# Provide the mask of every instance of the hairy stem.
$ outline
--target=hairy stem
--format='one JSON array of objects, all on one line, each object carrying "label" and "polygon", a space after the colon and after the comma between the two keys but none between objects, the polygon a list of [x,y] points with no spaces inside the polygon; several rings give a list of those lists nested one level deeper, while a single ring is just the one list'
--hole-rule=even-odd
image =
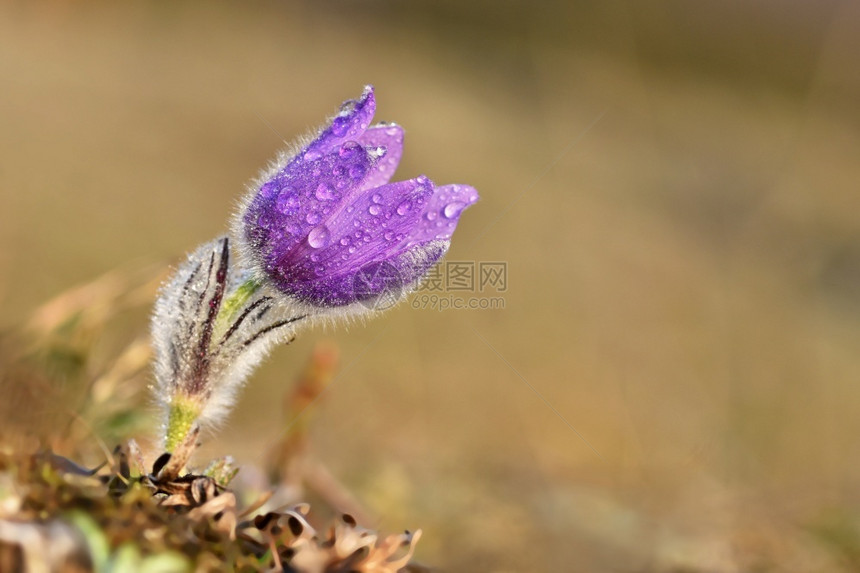
[{"label": "hairy stem", "polygon": [[165,436],[165,450],[172,453],[184,440],[191,430],[194,423],[199,417],[202,410],[201,404],[196,400],[187,398],[180,396],[175,396],[169,407],[167,426]]}]

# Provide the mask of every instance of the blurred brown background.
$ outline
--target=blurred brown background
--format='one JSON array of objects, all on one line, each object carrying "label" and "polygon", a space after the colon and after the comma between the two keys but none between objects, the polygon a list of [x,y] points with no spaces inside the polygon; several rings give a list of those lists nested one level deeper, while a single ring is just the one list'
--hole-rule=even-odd
[{"label": "blurred brown background", "polygon": [[[47,297],[117,267],[172,260],[222,231],[245,184],[287,140],[318,124],[368,82],[377,86],[378,119],[398,121],[408,129],[407,146],[398,179],[425,173],[436,181],[471,183],[483,197],[461,220],[448,260],[507,262],[505,309],[437,312],[402,306],[379,319],[336,332],[307,332],[254,375],[229,423],[207,446],[209,453],[232,453],[245,463],[259,463],[281,423],[281,397],[315,341],[330,336],[341,346],[342,366],[312,427],[315,451],[389,530],[422,527],[419,559],[451,571],[849,571],[860,563],[860,70],[860,5],[851,1],[657,2],[379,1],[334,2],[171,3],[11,2],[0,9],[0,327],[13,328]],[[148,327],[142,314],[133,329],[138,334]]]}]

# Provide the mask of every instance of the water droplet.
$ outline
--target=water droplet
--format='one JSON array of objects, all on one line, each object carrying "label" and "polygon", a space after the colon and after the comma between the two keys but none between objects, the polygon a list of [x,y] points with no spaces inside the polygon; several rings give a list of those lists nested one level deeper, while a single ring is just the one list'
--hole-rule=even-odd
[{"label": "water droplet", "polygon": [[323,156],[321,151],[315,150],[309,150],[304,154],[303,159],[306,161],[312,161],[318,159]]},{"label": "water droplet", "polygon": [[395,127],[391,127],[387,129],[386,128],[385,133],[390,136],[394,136],[397,135],[399,130]]},{"label": "water droplet", "polygon": [[348,248],[348,252],[351,254],[356,252],[356,248],[355,246],[351,246]]},{"label": "water droplet", "polygon": [[355,238],[361,238],[362,234],[362,232],[360,231],[356,231],[354,234]]},{"label": "water droplet", "polygon": [[339,153],[340,157],[347,158],[352,157],[362,149],[362,146],[358,143],[354,141],[348,141],[341,146],[338,153]]},{"label": "water droplet", "polygon": [[354,227],[358,227],[362,224],[361,223],[358,219],[354,219],[356,220],[353,220],[353,225]]},{"label": "water droplet", "polygon": [[317,188],[315,194],[316,198],[322,201],[328,201],[334,199],[336,195],[335,191],[330,184],[326,183],[320,183]]},{"label": "water droplet", "polygon": [[368,211],[371,215],[376,216],[381,212],[381,208],[379,205],[373,204],[375,205],[371,205],[368,209]]},{"label": "water droplet", "polygon": [[466,206],[463,202],[455,201],[445,206],[443,214],[446,218],[451,219],[456,218],[462,211]]},{"label": "water droplet", "polygon": [[340,239],[339,243],[344,246],[348,245],[350,242],[350,238],[348,237],[344,237]]},{"label": "water droplet", "polygon": [[371,239],[370,235],[366,235],[363,237],[363,241],[366,243],[370,242],[371,240]]},{"label": "water droplet", "polygon": [[436,211],[428,211],[425,215],[425,219],[429,221],[432,221],[436,219],[437,215]]},{"label": "water droplet", "polygon": [[310,259],[313,262],[317,262],[320,260],[320,256],[318,254],[314,253],[315,254],[311,254]]},{"label": "water droplet", "polygon": [[275,205],[278,211],[284,214],[292,214],[296,212],[300,205],[300,203],[296,195],[295,190],[289,187],[285,187],[281,192],[276,200]]},{"label": "water droplet", "polygon": [[353,205],[350,205],[346,207],[346,212],[348,213],[352,213],[354,210],[355,209]]},{"label": "water droplet", "polygon": [[272,217],[270,212],[266,210],[260,213],[257,218],[257,223],[260,227],[268,229],[272,222]]},{"label": "water droplet", "polygon": [[366,170],[365,166],[361,164],[352,166],[349,170],[349,174],[352,179],[359,179],[365,174]]},{"label": "water droplet", "polygon": [[382,195],[378,193],[374,193],[371,198],[372,202],[378,204],[382,202]]},{"label": "water droplet", "polygon": [[390,241],[394,238],[395,234],[391,231],[389,231],[384,234],[384,238],[386,241]]},{"label": "water droplet", "polygon": [[315,272],[319,277],[319,275],[323,275],[325,271],[325,266],[323,265],[319,265],[315,267]]},{"label": "water droplet", "polygon": [[328,244],[330,237],[330,232],[324,224],[311,230],[308,236],[308,244],[313,248],[322,248]]},{"label": "water droplet", "polygon": [[397,214],[402,216],[406,214],[412,207],[412,203],[407,199],[402,202],[397,206],[396,210]]},{"label": "water droplet", "polygon": [[346,132],[349,126],[349,121],[347,117],[339,116],[341,117],[336,117],[332,123],[331,130],[334,135],[339,137],[343,136]]},{"label": "water droplet", "polygon": [[318,213],[314,212],[309,212],[306,216],[305,218],[308,223],[314,225],[312,224],[317,224],[321,220],[321,216]]}]

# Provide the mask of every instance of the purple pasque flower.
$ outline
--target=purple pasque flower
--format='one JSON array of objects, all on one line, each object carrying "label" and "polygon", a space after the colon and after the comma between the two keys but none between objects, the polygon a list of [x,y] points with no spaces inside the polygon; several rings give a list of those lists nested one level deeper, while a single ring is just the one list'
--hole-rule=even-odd
[{"label": "purple pasque flower", "polygon": [[291,156],[284,156],[256,182],[237,219],[236,234],[245,241],[244,252],[253,262],[259,276],[280,291],[303,303],[319,307],[337,307],[370,301],[392,291],[399,292],[416,284],[448,249],[461,212],[479,199],[474,187],[457,184],[437,186],[426,176],[390,183],[403,151],[403,128],[394,124],[370,125],[376,108],[373,88],[368,86],[360,98],[343,103],[339,112],[315,138]]}]

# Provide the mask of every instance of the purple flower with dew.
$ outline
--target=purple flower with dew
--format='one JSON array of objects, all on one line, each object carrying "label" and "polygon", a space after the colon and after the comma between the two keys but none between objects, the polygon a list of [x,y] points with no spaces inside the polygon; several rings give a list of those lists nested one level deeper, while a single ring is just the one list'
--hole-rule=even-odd
[{"label": "purple flower with dew", "polygon": [[231,240],[224,236],[195,249],[164,286],[157,301],[151,325],[155,359],[155,394],[164,414],[164,443],[171,452],[196,436],[195,428],[217,425],[224,418],[246,378],[276,345],[292,340],[298,330],[329,309],[363,310],[397,302],[401,293],[414,286],[446,252],[462,211],[479,199],[476,190],[466,185],[435,186],[427,177],[389,183],[402,155],[403,131],[397,124],[370,125],[375,109],[373,89],[368,87],[359,100],[344,102],[340,112],[316,137],[292,155],[284,155],[255,184],[233,224],[244,258],[236,263],[231,255]]},{"label": "purple flower with dew", "polygon": [[377,300],[381,295],[404,291],[415,285],[448,249],[461,212],[479,199],[476,190],[468,185],[454,184],[437,186],[426,176],[390,183],[403,151],[403,129],[394,123],[371,125],[376,105],[373,88],[368,85],[360,99],[344,102],[339,112],[317,136],[291,156],[284,156],[257,181],[237,218],[235,232],[244,242],[244,254],[252,261],[257,277],[298,302],[315,307],[338,307]]}]

